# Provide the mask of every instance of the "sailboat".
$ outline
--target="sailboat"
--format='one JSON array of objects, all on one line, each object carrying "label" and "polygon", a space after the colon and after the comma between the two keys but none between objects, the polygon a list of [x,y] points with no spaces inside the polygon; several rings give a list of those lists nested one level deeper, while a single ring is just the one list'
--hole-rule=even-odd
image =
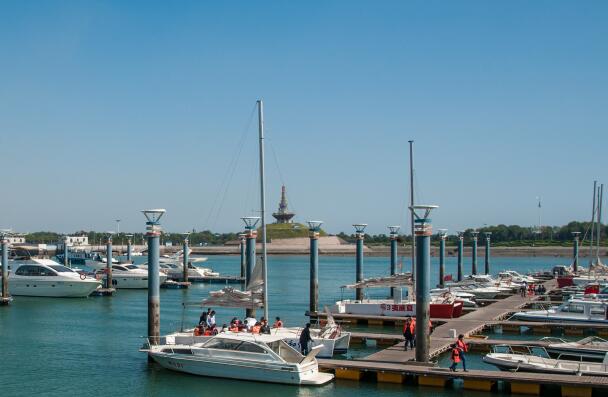
[{"label": "sailboat", "polygon": [[[168,369],[198,375],[247,380],[304,385],[320,385],[330,382],[334,375],[319,372],[316,356],[322,350],[322,346],[314,346],[306,356],[288,344],[282,334],[267,335],[263,334],[252,334],[243,332],[233,333],[223,332],[203,342],[190,344],[177,344],[175,339],[165,339],[160,345],[150,345],[144,349],[155,362]],[[260,171],[261,218],[262,240],[262,260],[256,264],[244,292],[229,287],[213,292],[202,303],[206,306],[224,306],[254,309],[264,307],[264,317],[268,319],[267,260],[265,211],[263,102],[258,100]]]}]

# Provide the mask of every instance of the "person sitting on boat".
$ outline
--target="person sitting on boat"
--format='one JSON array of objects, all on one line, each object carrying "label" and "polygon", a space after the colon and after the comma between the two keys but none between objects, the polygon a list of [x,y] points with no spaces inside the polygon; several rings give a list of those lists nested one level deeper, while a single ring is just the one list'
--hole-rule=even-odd
[{"label": "person sitting on boat", "polygon": [[466,368],[466,357],[465,353],[469,352],[468,351],[468,347],[465,341],[464,340],[464,335],[460,334],[456,342],[456,346],[460,351],[459,357],[461,362],[462,362],[464,372],[468,372]]},{"label": "person sitting on boat", "polygon": [[253,317],[248,317],[244,320],[244,324],[248,332],[251,332],[252,327],[257,323],[257,320]]},{"label": "person sitting on boat", "polygon": [[281,317],[276,317],[274,324],[273,323],[273,328],[281,328],[283,327],[283,323],[280,318]]},{"label": "person sitting on boat", "polygon": [[258,322],[251,328],[251,332],[254,334],[260,334],[261,330],[261,326],[262,326],[260,322]]},{"label": "person sitting on boat", "polygon": [[227,324],[223,324],[221,330],[218,332],[222,333],[226,333],[224,332],[228,331],[228,327]]},{"label": "person sitting on boat", "polygon": [[311,325],[310,323],[307,323],[305,327],[302,331],[299,338],[299,341],[301,349],[302,355],[306,356],[309,352],[309,344],[312,340],[310,333],[310,329]]},{"label": "person sitting on boat", "polygon": [[264,319],[261,323],[261,327],[260,332],[263,334],[270,334],[271,332],[270,328],[266,319]]},{"label": "person sitting on boat", "polygon": [[200,336],[204,335],[205,330],[205,326],[200,324],[195,327],[193,332],[194,336]]},{"label": "person sitting on boat", "polygon": [[212,310],[210,309],[212,308],[208,308],[206,312],[204,310],[202,313],[199,319],[199,324],[207,324],[207,319]]},{"label": "person sitting on boat", "polygon": [[452,349],[451,354],[452,365],[449,367],[452,372],[457,372],[456,368],[458,364],[461,360],[460,359],[460,350],[455,343],[450,346]]},{"label": "person sitting on boat", "polygon": [[213,310],[212,310],[207,317],[207,323],[208,327],[215,327],[216,323],[216,319],[215,316],[216,312]]},{"label": "person sitting on boat", "polygon": [[229,329],[232,332],[240,332],[239,321],[237,318],[233,318],[231,321]]}]

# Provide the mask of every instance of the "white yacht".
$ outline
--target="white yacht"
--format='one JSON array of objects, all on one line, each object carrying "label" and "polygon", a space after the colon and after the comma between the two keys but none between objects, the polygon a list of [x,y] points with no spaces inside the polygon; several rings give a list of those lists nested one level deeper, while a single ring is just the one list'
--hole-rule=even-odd
[{"label": "white yacht", "polygon": [[[148,289],[148,271],[142,269],[135,265],[129,264],[127,265],[112,265],[112,287],[119,289]],[[167,275],[161,272],[159,274],[160,285],[167,280]],[[99,270],[96,275],[100,279],[104,278],[105,274],[103,270]]]},{"label": "white yacht", "polygon": [[512,320],[551,322],[566,322],[589,323],[608,324],[608,303],[600,300],[578,299],[571,299],[559,306],[553,307],[546,310],[536,310],[516,313],[512,316]]},{"label": "white yacht", "polygon": [[76,272],[50,259],[31,258],[20,260],[9,260],[9,273],[8,277],[10,294],[16,296],[61,297],[86,297],[102,285],[98,280]]},{"label": "white yacht", "polygon": [[232,335],[222,333],[202,343],[198,343],[191,345],[174,344],[166,340],[161,345],[148,345],[143,350],[156,362],[165,368],[175,371],[204,376],[286,384],[319,386],[329,382],[335,377],[331,374],[319,372],[315,356],[322,350],[320,346],[313,348],[307,356],[303,356],[288,344],[278,335],[255,335],[243,333]]},{"label": "white yacht", "polygon": [[[200,279],[207,277],[219,277],[220,273],[216,272],[209,268],[195,266],[190,263],[188,265],[188,277],[193,280]],[[168,278],[173,279],[183,279],[183,264],[179,263],[173,263],[167,262],[161,264],[167,274]],[[144,265],[147,267],[147,264]]]},{"label": "white yacht", "polygon": [[[176,263],[181,264],[183,261],[183,250],[178,250],[175,254],[171,255],[162,255],[159,259],[160,263]],[[189,256],[189,263],[201,263],[206,261],[209,259],[206,257],[195,257]],[[188,254],[192,256],[192,249],[189,249]]]},{"label": "white yacht", "polygon": [[[608,341],[602,338],[595,336],[590,336],[574,342],[570,342],[560,339],[554,341],[546,347],[546,351],[553,356],[557,356],[560,358],[568,358],[589,361],[602,361],[608,352]],[[552,338],[543,338],[543,340],[549,340]]]},{"label": "white yacht", "polygon": [[533,277],[521,274],[515,271],[511,270],[505,270],[507,271],[499,272],[498,276],[500,280],[509,280],[514,283],[520,284],[525,283],[529,284],[538,282],[538,280]]},{"label": "white yacht", "polygon": [[[85,262],[85,266],[95,270],[102,270],[106,268],[107,266],[107,257],[96,254],[91,257],[86,259]],[[119,261],[114,257],[113,256],[111,261],[113,265],[115,264],[119,264]]]}]

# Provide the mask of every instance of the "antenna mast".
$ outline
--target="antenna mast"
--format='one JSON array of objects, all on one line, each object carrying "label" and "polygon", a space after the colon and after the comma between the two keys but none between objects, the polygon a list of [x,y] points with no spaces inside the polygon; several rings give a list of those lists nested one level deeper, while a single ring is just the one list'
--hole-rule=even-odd
[{"label": "antenna mast", "polygon": [[263,103],[261,99],[257,101],[258,107],[259,135],[259,146],[260,168],[260,210],[262,233],[262,257],[263,281],[264,285],[263,289],[264,309],[264,318],[269,319],[268,300],[268,288],[267,265],[267,251],[266,242],[267,238],[266,233],[265,210],[265,183],[264,179],[265,175],[264,160],[264,136],[263,113]]},{"label": "antenna mast", "polygon": [[[410,168],[410,207],[411,237],[411,265],[412,281],[414,281],[416,276],[415,272],[416,268],[415,266],[416,258],[416,244],[414,234],[414,209],[413,211],[414,203],[414,182],[413,159],[413,140],[409,140]],[[415,283],[413,283],[414,289],[415,287]]]}]

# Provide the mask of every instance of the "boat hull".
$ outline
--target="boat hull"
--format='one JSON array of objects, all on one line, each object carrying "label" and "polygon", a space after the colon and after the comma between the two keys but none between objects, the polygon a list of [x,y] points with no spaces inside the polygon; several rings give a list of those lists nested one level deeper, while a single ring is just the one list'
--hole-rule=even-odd
[{"label": "boat hull", "polygon": [[[416,316],[416,304],[412,302],[395,304],[391,301],[365,301],[361,302],[351,301],[340,301],[333,305],[330,309],[332,313],[339,313],[361,315],[390,316],[399,317]],[[434,318],[456,318],[462,315],[463,304],[460,300],[452,303],[431,303],[430,308],[430,316]]]},{"label": "boat hull", "polygon": [[61,280],[20,280],[17,275],[9,278],[9,290],[11,295],[16,296],[49,297],[64,297],[68,298],[75,297],[87,297],[94,291],[99,288],[101,284],[92,280],[83,281],[77,280],[69,280],[65,281]]},{"label": "boat hull", "polygon": [[202,376],[234,379],[272,383],[299,385],[322,385],[332,380],[334,375],[318,372],[317,365],[310,365],[299,370],[294,365],[256,362],[247,362],[231,360],[213,360],[207,357],[203,360],[191,358],[186,358],[181,355],[166,353],[150,352],[149,355],[153,360],[166,369]]}]

